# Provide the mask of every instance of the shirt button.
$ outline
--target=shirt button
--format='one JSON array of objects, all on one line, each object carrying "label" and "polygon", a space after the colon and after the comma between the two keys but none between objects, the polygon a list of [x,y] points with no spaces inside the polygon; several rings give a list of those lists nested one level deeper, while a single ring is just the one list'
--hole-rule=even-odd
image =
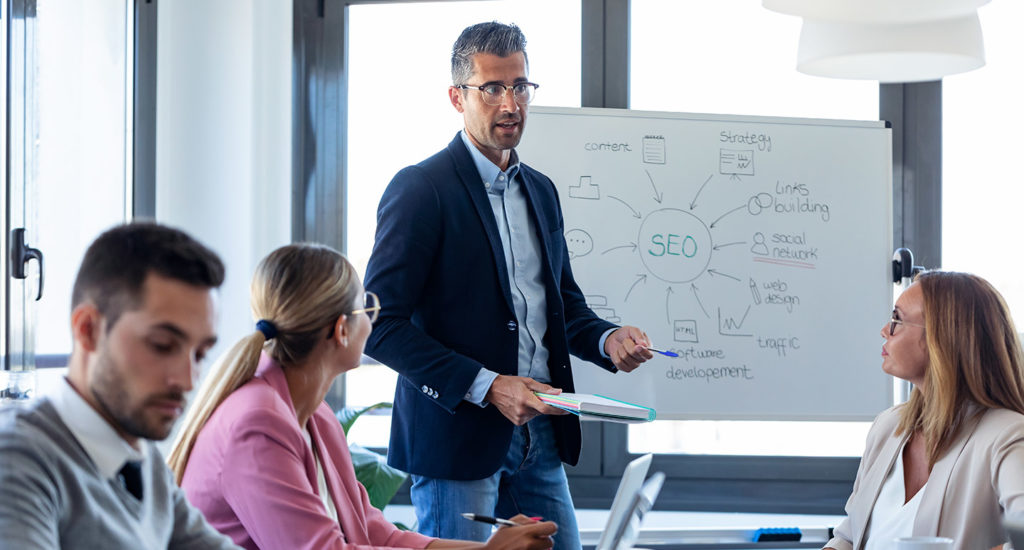
[{"label": "shirt button", "polygon": [[507,324],[507,327],[509,331],[515,331],[517,327],[517,325],[515,321],[514,321],[509,320]]}]

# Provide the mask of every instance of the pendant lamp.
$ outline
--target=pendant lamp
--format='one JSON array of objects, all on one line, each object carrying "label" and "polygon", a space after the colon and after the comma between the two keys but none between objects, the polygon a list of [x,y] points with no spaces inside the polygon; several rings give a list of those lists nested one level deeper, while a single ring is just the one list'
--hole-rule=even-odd
[{"label": "pendant lamp", "polygon": [[763,0],[762,5],[767,9],[781,13],[821,21],[876,23],[907,23],[966,16],[976,12],[977,8],[987,3],[990,0]]},{"label": "pendant lamp", "polygon": [[[889,23],[874,23],[812,19],[804,17],[799,43],[797,70],[806,74],[836,78],[877,80],[881,82],[912,82],[938,80],[944,76],[969,71],[983,66],[985,62],[981,27],[977,11],[956,17],[913,22]],[[927,0],[941,3],[947,0]]]}]

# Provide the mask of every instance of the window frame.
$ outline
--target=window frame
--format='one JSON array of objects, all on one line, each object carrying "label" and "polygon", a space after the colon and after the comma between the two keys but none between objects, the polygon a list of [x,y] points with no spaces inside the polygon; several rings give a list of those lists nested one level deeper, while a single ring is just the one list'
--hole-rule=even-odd
[{"label": "window frame", "polygon": [[[128,66],[132,67],[131,104],[124,107],[131,110],[131,126],[126,129],[131,135],[131,150],[125,168],[130,183],[125,191],[128,218],[155,218],[156,42],[157,4],[151,0],[124,0],[125,7],[132,6],[133,27],[131,48],[126,55]],[[4,262],[5,289],[0,295],[0,309],[4,318],[3,328],[0,332],[0,352],[3,356],[2,370],[27,366],[37,369],[66,368],[71,354],[35,354],[34,316],[23,315],[11,309],[11,304],[24,303],[26,308],[32,306],[27,299],[22,299],[24,283],[15,283],[11,276],[9,262]],[[23,66],[35,63],[34,52],[26,51],[24,44],[11,44],[10,30],[14,24],[22,32],[33,32],[37,0],[3,0],[2,14],[12,18],[4,25],[2,33],[4,68],[7,84],[4,88],[2,123],[5,128],[13,110],[22,109],[14,113],[22,124],[28,115],[22,112],[29,99],[20,95],[14,108],[9,102],[11,89],[18,89],[31,96],[35,89],[22,86],[11,88],[12,72],[19,63]],[[10,134],[6,132],[0,149],[5,151],[1,181],[6,191],[0,201],[5,223],[0,236],[0,247],[9,258],[8,237],[13,228],[25,226],[28,221],[12,215],[10,209],[19,207],[24,191],[12,194],[11,185],[34,185],[26,175],[20,182],[11,180],[8,167],[14,162],[25,162],[13,158],[21,149],[12,152],[7,146]],[[21,350],[7,347],[16,340],[21,340]]]},{"label": "window frame", "polygon": [[[294,0],[293,135],[293,239],[321,242],[344,249],[346,132],[348,7],[352,5],[390,3],[404,0],[348,0],[342,1]],[[658,454],[651,467],[668,475],[656,508],[667,510],[842,514],[856,474],[859,457],[736,456]],[[888,121],[893,131],[893,247],[909,247],[916,253],[916,263],[931,267],[941,266],[941,81],[910,84],[884,84],[879,87],[879,119]],[[581,89],[582,107],[629,108],[630,0],[582,0]],[[581,508],[609,508],[625,465],[637,455],[628,452],[627,426],[586,422],[583,426],[583,449],[579,465],[566,468],[575,504]],[[335,390],[332,405],[344,405],[343,381]],[[399,494],[395,502],[409,503],[407,490]]]}]

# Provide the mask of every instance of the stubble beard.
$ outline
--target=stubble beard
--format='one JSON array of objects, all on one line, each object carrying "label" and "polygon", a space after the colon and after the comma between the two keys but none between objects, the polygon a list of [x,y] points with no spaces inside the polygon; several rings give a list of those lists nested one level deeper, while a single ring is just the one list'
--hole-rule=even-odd
[{"label": "stubble beard", "polygon": [[518,131],[510,137],[505,137],[501,135],[501,128],[500,123],[507,120],[516,120],[516,117],[506,117],[496,123],[494,129],[495,143],[501,145],[504,150],[511,150],[518,146],[525,132],[525,119],[521,115],[518,119]]},{"label": "stubble beard", "polygon": [[96,365],[98,372],[89,390],[102,409],[101,414],[114,424],[116,429],[128,436],[157,441],[167,438],[176,419],[167,422],[149,421],[146,416],[146,410],[143,404],[150,396],[140,400],[140,405],[132,406],[132,397],[124,384],[123,378],[118,375],[118,369],[114,368],[114,361],[103,351]]}]

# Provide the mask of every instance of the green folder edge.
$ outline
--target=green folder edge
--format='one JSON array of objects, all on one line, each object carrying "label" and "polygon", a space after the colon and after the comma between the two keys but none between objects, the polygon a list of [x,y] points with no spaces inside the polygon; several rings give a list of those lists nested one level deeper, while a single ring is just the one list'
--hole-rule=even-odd
[{"label": "green folder edge", "polygon": [[[648,412],[648,417],[646,421],[650,422],[656,420],[656,410],[652,408],[634,404],[621,400],[612,398],[598,394],[593,395],[623,404],[647,410]],[[631,419],[631,417],[590,412],[584,413],[589,416],[595,416],[622,419]],[[568,407],[562,406],[555,403],[545,402],[547,404],[574,414],[580,417],[580,412]],[[540,394],[554,398],[558,398],[558,395],[544,394],[541,392],[534,392]],[[635,420],[643,421],[643,418],[636,418]]]},{"label": "green folder edge", "polygon": [[648,421],[654,421],[656,417],[656,410],[652,408],[639,405],[632,403],[627,402],[598,394],[594,394],[595,396],[600,397],[624,404],[648,410]]}]

